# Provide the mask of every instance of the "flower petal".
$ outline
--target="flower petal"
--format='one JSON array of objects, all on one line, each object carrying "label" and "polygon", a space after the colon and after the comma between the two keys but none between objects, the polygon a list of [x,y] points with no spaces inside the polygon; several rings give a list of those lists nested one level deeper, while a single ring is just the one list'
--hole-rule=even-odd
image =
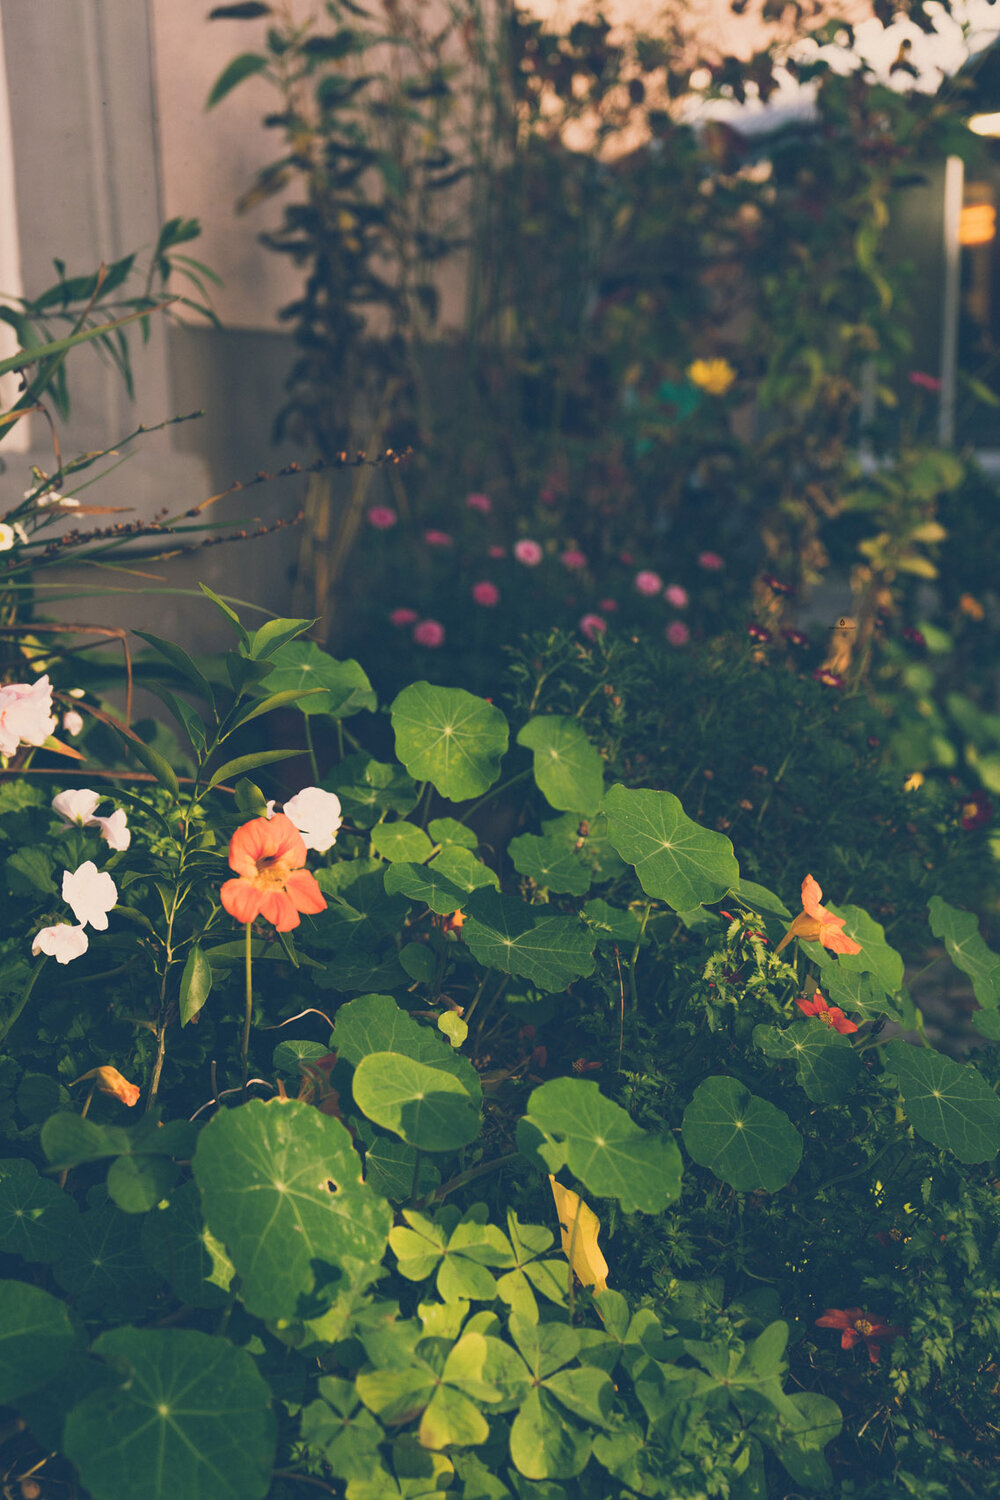
[{"label": "flower petal", "polygon": [[298,911],[308,914],[317,914],[327,908],[327,903],[314,876],[306,870],[299,870],[290,874],[286,882],[286,889]]},{"label": "flower petal", "polygon": [[261,894],[260,914],[275,927],[276,931],[283,932],[292,930],[300,924],[300,915],[292,898],[285,890],[271,889]]},{"label": "flower petal", "polygon": [[240,878],[226,881],[221,887],[220,898],[223,908],[238,921],[245,923],[253,921],[260,913],[264,894],[247,879]]}]

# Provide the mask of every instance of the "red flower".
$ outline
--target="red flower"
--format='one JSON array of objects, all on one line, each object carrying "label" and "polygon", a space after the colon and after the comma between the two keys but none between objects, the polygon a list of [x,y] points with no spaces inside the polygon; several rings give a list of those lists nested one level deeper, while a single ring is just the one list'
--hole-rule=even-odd
[{"label": "red flower", "polygon": [[327,905],[314,876],[303,868],[306,862],[306,846],[299,831],[285,814],[275,814],[271,819],[257,818],[237,828],[229,845],[229,864],[239,878],[226,881],[219,892],[224,910],[241,922],[248,923],[261,915],[279,931],[289,931],[299,925],[301,912],[315,914],[325,910]]},{"label": "red flower", "polygon": [[814,680],[825,686],[839,689],[844,686],[844,680],[842,676],[824,667],[817,667],[812,674]]},{"label": "red flower", "polygon": [[983,792],[977,790],[961,805],[961,827],[966,831],[972,831],[986,825],[991,819],[994,811],[992,802]]},{"label": "red flower", "polygon": [[818,1018],[829,1028],[843,1035],[849,1034],[858,1030],[858,1026],[848,1018],[840,1007],[830,1005],[817,989],[811,998],[803,996],[797,998],[795,1003],[806,1016]]},{"label": "red flower", "polygon": [[816,1320],[816,1326],[832,1328],[841,1331],[841,1349],[851,1349],[860,1341],[864,1341],[871,1363],[877,1363],[880,1356],[880,1344],[892,1342],[906,1333],[903,1327],[888,1324],[878,1317],[867,1313],[859,1307],[843,1309],[827,1309],[821,1317]]},{"label": "red flower", "polygon": [[747,628],[747,633],[752,640],[765,643],[772,639],[771,632],[766,627],[762,626],[755,622],[751,622]]}]

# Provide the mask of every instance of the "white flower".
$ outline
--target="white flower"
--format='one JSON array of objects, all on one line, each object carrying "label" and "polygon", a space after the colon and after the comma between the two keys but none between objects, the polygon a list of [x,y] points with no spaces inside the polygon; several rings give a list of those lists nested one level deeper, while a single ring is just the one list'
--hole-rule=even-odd
[{"label": "white flower", "polygon": [[332,846],[342,822],[341,800],[335,794],[316,787],[306,787],[284,804],[284,813],[301,833],[307,849],[324,852]]},{"label": "white flower", "polygon": [[62,887],[62,898],[69,904],[78,923],[84,926],[88,924],[97,930],[106,930],[108,926],[108,912],[117,904],[118,892],[114,880],[107,872],[99,872],[93,861],[86,861],[73,873],[66,871],[63,876]]},{"label": "white flower", "polygon": [[[65,508],[77,508],[81,504],[78,499],[71,497],[66,497],[53,490],[36,497],[35,504],[39,507],[61,506]],[[24,492],[24,499],[30,499],[34,494],[34,489],[29,489]]]},{"label": "white flower", "polygon": [[52,800],[52,808],[67,822],[83,827],[92,826],[94,822],[94,813],[100,800],[100,794],[90,789],[82,788],[66,790],[56,795]]},{"label": "white flower", "polygon": [[67,964],[87,951],[90,942],[83,925],[74,926],[67,923],[62,923],[40,929],[32,943],[32,954],[36,956],[40,953],[55,957],[58,963],[63,965]]},{"label": "white flower", "polygon": [[63,715],[62,725],[65,732],[74,737],[80,734],[84,726],[84,720],[81,714],[75,710],[69,710]]},{"label": "white flower", "polygon": [[13,548],[16,538],[14,527],[6,523],[0,523],[0,552],[10,550]]},{"label": "white flower", "polygon": [[127,826],[125,810],[119,808],[109,816],[97,816],[92,819],[93,824],[100,826],[102,836],[107,842],[112,850],[119,852],[123,852],[129,848],[131,841],[131,833]]},{"label": "white flower", "polygon": [[13,755],[21,743],[40,747],[56,728],[56,719],[52,714],[52,691],[48,676],[44,675],[33,684],[15,683],[0,687],[0,755],[7,756]]}]

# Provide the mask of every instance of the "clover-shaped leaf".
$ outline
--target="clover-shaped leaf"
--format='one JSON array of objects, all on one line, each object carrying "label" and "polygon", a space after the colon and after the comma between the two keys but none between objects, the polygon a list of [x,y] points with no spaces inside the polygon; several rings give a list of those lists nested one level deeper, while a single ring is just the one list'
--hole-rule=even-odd
[{"label": "clover-shaped leaf", "polygon": [[502,712],[487,701],[461,689],[434,686],[424,681],[408,685],[398,694],[390,709],[398,758],[415,779],[429,781],[442,796],[455,802],[479,796],[491,786],[499,774],[500,761],[508,746],[508,724]]},{"label": "clover-shaped leaf", "polygon": [[618,1198],[626,1212],[659,1213],[680,1194],[682,1163],[677,1147],[671,1136],[655,1136],[641,1129],[620,1106],[603,1096],[596,1082],[560,1077],[535,1088],[529,1098],[526,1114],[518,1126],[519,1149],[532,1156],[537,1153],[552,1174],[565,1164],[593,1195]]},{"label": "clover-shaped leaf", "polygon": [[644,891],[682,912],[715,900],[739,881],[739,868],[730,841],[722,834],[700,826],[686,815],[678,799],[668,792],[629,789],[619,784],[612,787],[603,799],[611,841],[620,856],[634,867]]},{"label": "clover-shaped leaf", "polygon": [[733,1077],[715,1076],[705,1080],[697,1088],[683,1118],[683,1141],[692,1158],[738,1191],[776,1191],[789,1182],[798,1167],[802,1151],[802,1138],[786,1114],[775,1106],[751,1093]]},{"label": "clover-shaped leaf", "polygon": [[390,1206],[362,1181],[360,1159],[343,1124],[298,1101],[278,1100],[267,1103],[253,1101],[236,1109],[219,1111],[201,1132],[192,1167],[202,1192],[204,1218],[209,1229],[225,1246],[242,1281],[241,1295],[248,1309],[259,1317],[295,1317],[301,1300],[315,1290],[315,1262],[333,1265],[352,1286],[365,1286],[374,1275],[386,1243],[392,1216]]},{"label": "clover-shaped leaf", "polygon": [[912,1046],[902,1040],[887,1044],[884,1053],[885,1065],[897,1076],[906,1116],[917,1132],[934,1145],[952,1151],[963,1163],[972,1164],[992,1160],[1000,1149],[1000,1100],[991,1086],[972,1064],[957,1062],[930,1048]]},{"label": "clover-shaped leaf", "polygon": [[517,743],[533,751],[533,778],[552,808],[588,815],[596,812],[603,792],[603,763],[598,752],[590,743],[582,727],[576,719],[555,715],[543,715],[530,720],[517,735]]},{"label": "clover-shaped leaf", "polygon": [[295,690],[309,695],[298,701],[298,709],[306,715],[325,714],[338,718],[350,716],[364,709],[375,712],[378,700],[365,673],[356,660],[337,661],[313,642],[292,639],[270,655],[272,666],[266,681],[266,694]]},{"label": "clover-shaped leaf", "polygon": [[933,934],[944,940],[946,950],[953,963],[971,979],[977,1000],[983,1009],[995,1009],[1000,1001],[1000,959],[987,945],[980,935],[977,919],[972,913],[951,906],[936,894],[929,902],[930,924]]},{"label": "clover-shaped leaf", "polygon": [[470,894],[461,905],[467,917],[462,936],[468,949],[480,963],[508,974],[518,975],[529,980],[541,989],[556,992],[564,990],[573,979],[593,973],[595,934],[578,917],[554,912],[542,905],[531,905],[492,890],[480,889]]},{"label": "clover-shaped leaf", "polygon": [[178,1500],[260,1500],[269,1490],[276,1443],[276,1422],[271,1409],[271,1393],[250,1354],[227,1341],[194,1330],[124,1328],[102,1333],[93,1350],[123,1374],[122,1384],[100,1388],[74,1407],[67,1418],[63,1446],[94,1500]]}]

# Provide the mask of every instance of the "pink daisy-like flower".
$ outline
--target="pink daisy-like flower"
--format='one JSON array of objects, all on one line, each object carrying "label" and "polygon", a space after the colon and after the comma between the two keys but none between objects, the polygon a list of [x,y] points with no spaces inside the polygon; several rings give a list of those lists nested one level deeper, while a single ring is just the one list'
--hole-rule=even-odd
[{"label": "pink daisy-like flower", "polygon": [[690,639],[690,629],[683,621],[675,620],[667,625],[665,633],[666,639],[670,645],[677,647],[687,644]]},{"label": "pink daisy-like flower", "polygon": [[592,641],[603,635],[607,629],[607,622],[599,615],[595,613],[588,613],[583,616],[579,623],[580,630],[588,640]]},{"label": "pink daisy-like flower", "polygon": [[390,611],[389,618],[390,622],[394,627],[403,628],[412,624],[417,621],[418,615],[415,610],[405,607],[399,607]]},{"label": "pink daisy-like flower", "polygon": [[682,586],[675,584],[670,584],[664,590],[664,598],[674,607],[680,609],[687,607],[689,603],[689,594]]},{"label": "pink daisy-like flower", "polygon": [[619,607],[617,600],[613,598],[603,598],[598,601],[598,608],[605,613],[613,613],[617,611]]},{"label": "pink daisy-like flower", "polygon": [[368,524],[377,530],[388,530],[397,524],[398,518],[396,513],[390,506],[377,505],[370,508],[367,514]]},{"label": "pink daisy-like flower", "polygon": [[487,550],[488,555],[491,559],[498,560],[506,557],[506,548],[497,544],[491,544]]},{"label": "pink daisy-like flower", "polygon": [[489,581],[480,581],[472,586],[471,592],[474,602],[481,606],[491,608],[497,606],[500,600],[500,592],[496,585]]},{"label": "pink daisy-like flower", "polygon": [[526,566],[532,567],[536,566],[542,561],[543,553],[541,546],[535,540],[523,539],[514,544],[514,555],[519,562]]},{"label": "pink daisy-like flower", "polygon": [[570,570],[577,570],[585,568],[587,564],[587,559],[584,553],[576,549],[568,549],[561,554],[560,560],[565,567]]},{"label": "pink daisy-like flower", "polygon": [[723,558],[715,552],[711,551],[703,551],[698,555],[697,560],[698,565],[703,569],[707,571],[721,571],[725,566]]},{"label": "pink daisy-like flower", "polygon": [[424,540],[426,544],[433,547],[444,548],[453,546],[453,539],[450,534],[440,530],[433,529],[429,529],[424,531]]},{"label": "pink daisy-like flower", "polygon": [[432,619],[426,619],[418,622],[414,627],[412,637],[415,643],[432,648],[440,647],[443,643],[445,638],[445,631],[443,626],[438,622]]},{"label": "pink daisy-like flower", "polygon": [[466,500],[466,507],[483,515],[489,514],[492,510],[492,502],[489,496],[483,493],[474,492],[467,495]]},{"label": "pink daisy-like flower", "polygon": [[642,570],[636,574],[634,585],[637,592],[648,597],[658,596],[663,588],[663,581],[659,574],[651,570]]}]

